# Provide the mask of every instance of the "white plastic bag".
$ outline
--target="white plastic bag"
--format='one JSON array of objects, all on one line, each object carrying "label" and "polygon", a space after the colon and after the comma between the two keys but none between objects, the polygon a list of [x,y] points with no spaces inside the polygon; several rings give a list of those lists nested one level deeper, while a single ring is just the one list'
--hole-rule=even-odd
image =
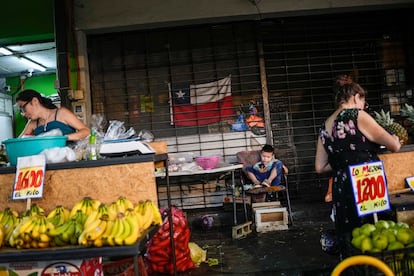
[{"label": "white plastic bag", "polygon": [[68,162],[75,161],[76,157],[75,153],[71,148],[67,147],[56,147],[54,148],[46,149],[39,153],[45,155],[47,165],[48,164],[53,163]]},{"label": "white plastic bag", "polygon": [[63,134],[61,130],[57,128],[55,129],[53,129],[49,131],[42,133],[36,136],[38,137],[42,137],[57,136],[63,136]]},{"label": "white plastic bag", "polygon": [[105,134],[104,139],[105,140],[112,140],[127,139],[131,137],[136,134],[135,130],[131,127],[127,132],[124,125],[124,122],[116,121],[118,120],[112,120],[114,121],[110,121],[110,124]]}]

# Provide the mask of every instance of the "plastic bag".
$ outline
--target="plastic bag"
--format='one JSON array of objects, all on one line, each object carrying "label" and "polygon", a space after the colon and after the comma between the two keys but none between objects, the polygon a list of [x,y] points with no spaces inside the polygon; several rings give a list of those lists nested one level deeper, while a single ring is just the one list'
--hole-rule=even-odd
[{"label": "plastic bag", "polygon": [[236,121],[232,124],[231,129],[233,131],[245,131],[249,129],[249,126],[245,124],[244,119],[244,113],[241,113],[238,117]]},{"label": "plastic bag", "polygon": [[145,142],[152,142],[154,139],[154,135],[151,131],[144,129],[139,132],[138,136],[140,139],[141,140]]},{"label": "plastic bag", "polygon": [[206,250],[204,250],[195,243],[193,242],[189,242],[188,246],[190,249],[190,255],[193,262],[196,266],[197,268],[201,263],[206,261]]},{"label": "plastic bag", "polygon": [[110,120],[110,124],[105,134],[104,139],[105,140],[114,140],[127,139],[131,137],[136,134],[135,130],[131,127],[127,132],[123,122],[115,120],[111,121]]},{"label": "plastic bag", "polygon": [[56,147],[54,148],[46,149],[39,153],[45,155],[46,161],[47,164],[52,163],[68,162],[75,161],[76,157],[75,153],[71,148],[67,147]]},{"label": "plastic bag", "polygon": [[57,128],[55,129],[53,129],[49,131],[42,133],[38,135],[37,136],[37,137],[41,137],[56,136],[63,136],[63,134],[61,130]]}]

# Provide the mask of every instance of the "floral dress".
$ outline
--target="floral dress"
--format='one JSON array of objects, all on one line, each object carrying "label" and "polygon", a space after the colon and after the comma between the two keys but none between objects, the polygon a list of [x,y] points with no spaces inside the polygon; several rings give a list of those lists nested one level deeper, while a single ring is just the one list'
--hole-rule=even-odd
[{"label": "floral dress", "polygon": [[361,163],[380,160],[377,155],[380,149],[379,145],[368,140],[359,129],[357,120],[360,109],[344,109],[338,115],[334,122],[332,129],[332,134],[328,133],[324,123],[322,126],[319,133],[321,140],[328,155],[328,161],[334,171],[333,192],[333,208],[335,216],[335,225],[339,248],[343,255],[348,255],[351,238],[352,230],[356,227],[360,226],[371,219],[371,217],[359,217],[356,207],[351,183],[349,175],[348,166]]}]

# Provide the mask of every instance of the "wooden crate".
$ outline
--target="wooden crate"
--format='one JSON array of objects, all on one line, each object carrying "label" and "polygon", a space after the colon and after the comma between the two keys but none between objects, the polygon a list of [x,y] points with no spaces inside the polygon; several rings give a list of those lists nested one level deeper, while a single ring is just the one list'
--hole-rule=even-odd
[{"label": "wooden crate", "polygon": [[257,232],[266,232],[280,230],[288,230],[288,213],[285,207],[260,207],[258,208],[254,208],[255,227]]},{"label": "wooden crate", "polygon": [[271,202],[262,202],[252,203],[252,206],[253,210],[257,209],[274,208],[282,207],[280,201],[273,201]]}]

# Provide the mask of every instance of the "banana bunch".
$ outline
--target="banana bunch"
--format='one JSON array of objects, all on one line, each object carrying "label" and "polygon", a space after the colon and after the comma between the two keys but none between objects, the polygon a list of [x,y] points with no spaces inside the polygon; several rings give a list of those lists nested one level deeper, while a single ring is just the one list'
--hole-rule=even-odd
[{"label": "banana bunch", "polygon": [[86,218],[84,222],[84,227],[85,229],[87,225],[88,227],[93,221],[97,220],[104,215],[108,215],[108,219],[114,219],[115,217],[116,216],[109,212],[109,208],[104,204],[102,202],[98,208],[98,209],[92,211]]},{"label": "banana bunch", "polygon": [[14,247],[18,249],[27,248],[45,248],[50,246],[51,236],[50,238],[49,234],[55,227],[52,223],[48,221],[45,215],[39,214],[31,214],[33,215],[21,217],[21,219],[15,226],[10,234],[6,236],[6,241],[9,246]]},{"label": "banana bunch", "polygon": [[103,246],[130,245],[136,242],[141,236],[141,232],[138,223],[138,218],[134,209],[134,206],[132,202],[124,197],[121,196],[108,206],[101,204],[97,211],[92,212],[87,218],[85,222],[83,231],[79,237],[78,241],[79,245],[100,247]]},{"label": "banana bunch", "polygon": [[115,217],[118,213],[125,213],[125,211],[129,208],[134,208],[134,205],[130,200],[123,196],[120,196],[108,206],[109,211],[113,216],[115,213]]},{"label": "banana bunch", "polygon": [[123,213],[125,213],[127,209],[132,208],[134,208],[134,205],[130,200],[123,196],[119,196],[116,201],[115,201],[118,206],[118,212]]},{"label": "banana bunch", "polygon": [[80,210],[85,214],[88,215],[94,210],[97,210],[101,203],[100,201],[96,199],[92,199],[91,197],[85,197],[82,199],[73,206],[70,212],[70,217],[73,217],[79,209]]},{"label": "banana bunch", "polygon": [[131,208],[126,209],[126,214],[122,213],[118,213],[117,218],[116,216],[115,220],[108,221],[107,228],[101,237],[101,241],[103,245],[115,246],[128,245],[134,244],[141,236],[141,232],[138,223],[135,211]]},{"label": "banana bunch", "polygon": [[140,201],[134,208],[135,212],[137,216],[138,224],[142,232],[146,230],[152,225],[161,225],[162,223],[162,219],[161,214],[157,206],[150,200],[146,200],[144,201]]},{"label": "banana bunch", "polygon": [[83,225],[77,220],[75,216],[62,224],[56,227],[51,231],[50,230],[49,234],[52,239],[51,241],[51,245],[56,246],[73,245],[77,245],[78,243],[78,239],[81,234],[83,230]]},{"label": "banana bunch", "polygon": [[18,215],[19,216],[17,212],[8,207],[1,212],[0,218],[1,217],[0,221],[0,225],[3,227],[4,233],[4,237],[7,237],[9,233],[11,233],[18,219]]},{"label": "banana bunch", "polygon": [[162,225],[163,221],[163,219],[160,211],[158,207],[155,203],[151,201],[151,206],[153,213],[154,217],[153,218],[153,225]]},{"label": "banana bunch", "polygon": [[62,205],[58,205],[48,213],[47,218],[52,224],[56,227],[63,224],[64,223],[69,220],[70,211],[66,208],[65,209]]},{"label": "banana bunch", "polygon": [[34,215],[43,214],[45,213],[44,209],[37,204],[36,203],[32,203],[34,204],[31,204],[30,208],[24,211],[22,214],[23,217],[28,216]]},{"label": "banana bunch", "polygon": [[92,220],[92,219],[86,222],[85,223],[83,230],[78,238],[78,244],[85,246],[96,246],[98,247],[103,246],[103,242],[101,238],[107,229],[108,222],[109,220],[109,216],[108,214],[104,214],[100,216]]},{"label": "banana bunch", "polygon": [[0,228],[0,248],[3,246],[5,238],[4,231],[4,229],[1,225]]},{"label": "banana bunch", "polygon": [[78,222],[82,227],[85,225],[86,219],[88,218],[88,214],[87,216],[82,210],[77,210],[73,216],[69,218],[71,219],[68,220],[74,220]]},{"label": "banana bunch", "polygon": [[140,237],[141,239],[142,232],[140,228],[139,227],[137,216],[135,211],[133,208],[129,208],[125,210],[125,216],[121,217],[121,221],[123,230],[121,234],[119,236],[115,236],[114,241],[116,245],[131,245],[135,243]]}]

